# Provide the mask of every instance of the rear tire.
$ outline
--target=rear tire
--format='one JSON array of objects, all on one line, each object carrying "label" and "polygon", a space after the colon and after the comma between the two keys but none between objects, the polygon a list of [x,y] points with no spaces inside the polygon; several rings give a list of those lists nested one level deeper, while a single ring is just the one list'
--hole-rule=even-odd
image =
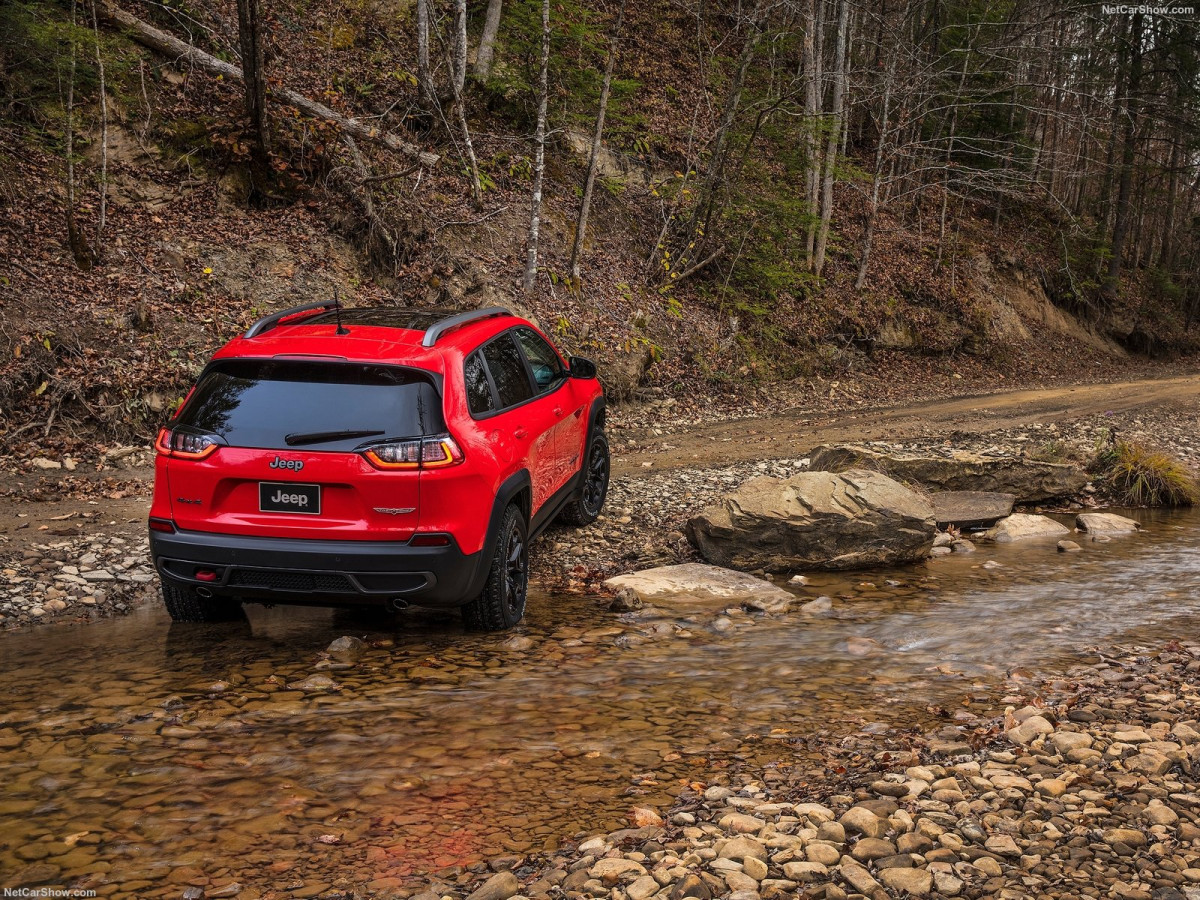
[{"label": "rear tire", "polygon": [[236,620],[244,616],[241,602],[235,599],[215,597],[209,598],[200,597],[194,589],[181,587],[164,582],[161,587],[164,604],[173,621],[184,623],[206,623]]},{"label": "rear tire", "polygon": [[583,482],[576,494],[563,509],[559,516],[560,520],[569,525],[578,526],[588,525],[595,521],[602,510],[608,487],[610,472],[610,456],[608,443],[604,432],[597,432],[591,440],[582,470]]},{"label": "rear tire", "polygon": [[515,505],[508,505],[502,517],[487,580],[481,594],[462,608],[463,620],[467,629],[494,632],[507,630],[516,625],[524,615],[528,589],[528,549],[527,526],[523,515]]}]

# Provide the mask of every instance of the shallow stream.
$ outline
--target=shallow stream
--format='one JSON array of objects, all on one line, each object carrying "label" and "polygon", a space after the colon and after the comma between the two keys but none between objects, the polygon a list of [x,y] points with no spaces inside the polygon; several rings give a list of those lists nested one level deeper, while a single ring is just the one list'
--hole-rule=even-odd
[{"label": "shallow stream", "polygon": [[[394,622],[323,610],[251,607],[248,625],[175,627],[157,605],[118,620],[3,635],[0,650],[0,886],[92,886],[108,897],[179,897],[186,885],[204,885],[212,898],[229,883],[295,897],[315,896],[336,883],[382,887],[391,881],[500,856],[554,848],[578,834],[621,827],[633,805],[665,809],[682,785],[730,765],[791,762],[807,738],[928,725],[930,704],[993,704],[1014,672],[1056,668],[1096,645],[1194,635],[1200,606],[1200,513],[1139,514],[1146,531],[1060,555],[1052,542],[990,547],[901,570],[815,577],[797,593],[834,598],[830,615],[765,618],[707,607],[615,615],[594,597],[534,595],[525,624],[514,636],[464,634],[455,617],[413,612]],[[341,660],[322,651],[345,633],[365,638],[368,647],[358,658]]]}]

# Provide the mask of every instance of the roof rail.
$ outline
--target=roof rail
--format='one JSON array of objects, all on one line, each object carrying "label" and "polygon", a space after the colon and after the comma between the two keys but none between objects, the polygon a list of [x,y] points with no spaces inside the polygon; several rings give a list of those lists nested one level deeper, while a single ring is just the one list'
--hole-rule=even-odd
[{"label": "roof rail", "polygon": [[441,336],[448,331],[471,322],[503,315],[512,315],[511,311],[504,307],[489,307],[460,313],[444,319],[434,324],[426,330],[422,342],[423,347],[433,347]]},{"label": "roof rail", "polygon": [[320,301],[283,310],[269,315],[259,319],[245,332],[244,337],[248,339],[256,337],[275,327],[284,319],[307,312],[325,311],[339,307],[339,301],[335,300]]}]

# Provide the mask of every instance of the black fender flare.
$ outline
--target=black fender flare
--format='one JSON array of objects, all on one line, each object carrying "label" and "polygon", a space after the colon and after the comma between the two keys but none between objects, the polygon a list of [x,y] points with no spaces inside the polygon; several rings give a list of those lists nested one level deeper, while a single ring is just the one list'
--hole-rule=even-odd
[{"label": "black fender flare", "polygon": [[[502,517],[506,509],[523,490],[528,491],[531,498],[532,482],[528,470],[520,469],[512,474],[502,482],[497,492],[489,518],[483,546],[479,555],[474,576],[471,581],[468,599],[472,599],[480,593],[490,570]],[[530,512],[528,508],[522,507],[521,511],[525,517],[528,529]]]},{"label": "black fender flare", "polygon": [[580,473],[587,463],[587,459],[593,437],[597,430],[603,430],[606,422],[606,396],[602,394],[593,400],[588,415],[588,423],[583,450],[580,462]]}]

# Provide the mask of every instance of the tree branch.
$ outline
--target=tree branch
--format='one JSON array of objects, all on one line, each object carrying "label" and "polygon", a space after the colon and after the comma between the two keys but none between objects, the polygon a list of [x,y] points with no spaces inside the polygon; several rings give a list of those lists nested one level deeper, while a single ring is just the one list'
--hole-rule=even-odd
[{"label": "tree branch", "polygon": [[[243,73],[240,68],[208,54],[112,5],[104,0],[97,0],[97,10],[104,20],[128,30],[135,41],[159,53],[185,60],[211,74],[242,81]],[[416,159],[423,165],[432,168],[439,162],[440,156],[425,151],[393,134],[366,124],[356,118],[345,116],[322,104],[286,88],[273,87],[268,90],[268,97],[276,102],[292,107],[311,117],[331,122],[348,135],[382,144],[388,148]]]}]

